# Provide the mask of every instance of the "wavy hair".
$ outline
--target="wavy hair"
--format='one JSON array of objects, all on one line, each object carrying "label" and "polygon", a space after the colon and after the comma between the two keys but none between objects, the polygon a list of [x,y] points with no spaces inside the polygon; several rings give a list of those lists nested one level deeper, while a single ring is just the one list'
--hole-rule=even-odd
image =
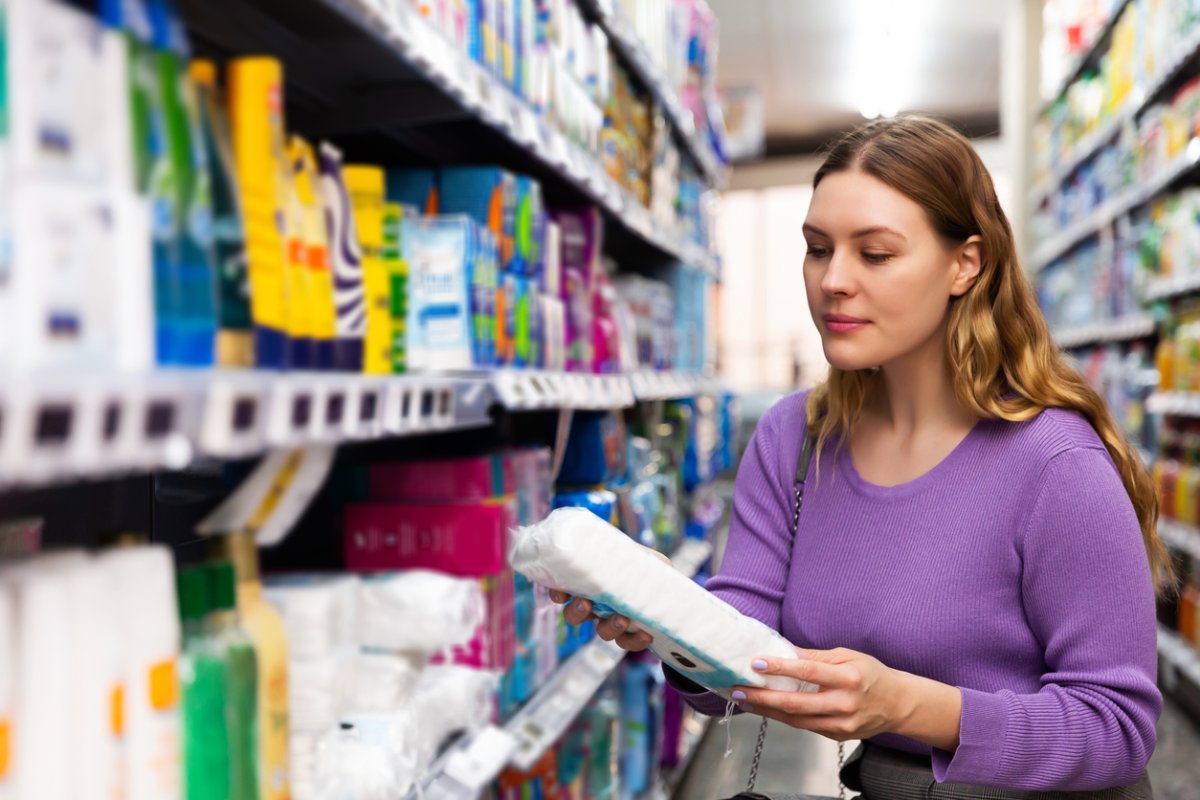
[{"label": "wavy hair", "polygon": [[[924,209],[935,230],[949,242],[959,243],[976,234],[981,238],[982,263],[978,279],[964,295],[950,298],[946,351],[956,397],[963,407],[980,419],[1029,420],[1047,408],[1072,409],[1082,414],[1094,427],[1113,460],[1136,512],[1153,576],[1160,591],[1174,585],[1175,575],[1171,560],[1156,531],[1160,503],[1150,475],[1098,393],[1067,364],[1053,342],[1030,282],[1019,266],[1011,226],[1000,205],[989,173],[968,139],[947,125],[929,117],[906,115],[865,124],[835,141],[813,180],[814,189],[829,174],[854,170],[873,176],[918,203]],[[807,407],[810,426],[818,438],[818,454],[831,434],[851,431],[868,398],[883,388],[878,370],[831,370],[828,379],[811,392]]]}]

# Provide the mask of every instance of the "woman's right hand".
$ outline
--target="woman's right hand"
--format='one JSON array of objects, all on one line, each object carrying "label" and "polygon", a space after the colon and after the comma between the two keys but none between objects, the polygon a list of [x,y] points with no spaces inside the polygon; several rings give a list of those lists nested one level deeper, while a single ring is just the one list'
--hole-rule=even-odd
[{"label": "woman's right hand", "polygon": [[[652,640],[650,635],[643,631],[630,631],[630,620],[624,616],[614,615],[606,619],[602,619],[593,614],[591,601],[581,598],[575,598],[564,610],[564,617],[571,625],[579,625],[590,620],[596,620],[596,635],[606,641],[615,641],[620,648],[630,652],[640,652],[648,648]],[[552,601],[563,604],[572,598],[564,592],[550,589],[549,594]]]}]

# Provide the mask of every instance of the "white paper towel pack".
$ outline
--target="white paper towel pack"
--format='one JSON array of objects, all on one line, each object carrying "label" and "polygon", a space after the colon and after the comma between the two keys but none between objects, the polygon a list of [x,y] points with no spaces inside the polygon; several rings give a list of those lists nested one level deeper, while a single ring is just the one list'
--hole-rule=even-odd
[{"label": "white paper towel pack", "polygon": [[461,578],[427,570],[409,570],[397,573],[364,576],[359,591],[358,644],[366,648],[431,655],[451,647],[468,644],[484,620],[486,608],[482,588],[478,580]]},{"label": "white paper towel pack", "polygon": [[297,574],[267,577],[263,593],[264,598],[280,612],[288,638],[289,659],[295,661],[324,658],[335,650],[353,644],[355,621],[357,617],[358,577],[350,575]]},{"label": "white paper towel pack", "polygon": [[510,558],[513,568],[535,582],[594,602],[599,616],[614,612],[630,618],[634,628],[644,630],[653,636],[652,652],[681,674],[727,699],[735,686],[746,685],[789,691],[817,691],[813,685],[785,677],[759,675],[750,666],[755,657],[796,658],[795,648],[776,632],[709,593],[611,525],[585,509],[565,508],[556,510],[541,523],[515,530]]}]

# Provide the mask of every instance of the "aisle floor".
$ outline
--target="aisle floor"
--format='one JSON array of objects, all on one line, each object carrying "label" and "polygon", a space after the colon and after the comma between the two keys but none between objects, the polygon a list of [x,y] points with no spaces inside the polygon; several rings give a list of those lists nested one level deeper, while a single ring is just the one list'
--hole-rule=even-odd
[{"label": "aisle floor", "polygon": [[[772,791],[837,796],[837,747],[834,742],[805,731],[800,731],[772,722],[769,729],[756,790],[769,796]],[[731,720],[733,753],[723,758],[727,742],[725,726],[715,724],[711,726],[682,785],[675,796],[675,800],[713,800],[730,797],[745,789],[758,728],[759,717],[741,716]],[[1196,800],[1200,791],[1200,727],[1168,700],[1159,727],[1159,741],[1150,769],[1156,800]],[[847,745],[847,754],[854,748]]]}]

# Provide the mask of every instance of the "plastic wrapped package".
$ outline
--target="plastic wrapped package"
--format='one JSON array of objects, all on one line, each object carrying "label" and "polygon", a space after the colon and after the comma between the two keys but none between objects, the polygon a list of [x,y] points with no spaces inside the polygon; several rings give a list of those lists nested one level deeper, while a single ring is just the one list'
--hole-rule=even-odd
[{"label": "plastic wrapped package", "polygon": [[364,647],[397,652],[431,654],[468,643],[484,620],[486,607],[480,582],[475,579],[458,578],[427,570],[413,570],[397,573],[364,577],[359,590],[357,643]]},{"label": "plastic wrapped package", "polygon": [[317,748],[317,800],[390,800],[406,796],[421,773],[417,762],[418,744],[423,736],[411,712],[397,712],[386,714],[361,714],[349,716],[339,727],[323,736]]},{"label": "plastic wrapped package", "polygon": [[417,757],[418,774],[423,773],[432,763],[442,743],[455,733],[479,729],[493,720],[495,713],[495,699],[501,677],[493,672],[452,665],[430,666],[421,673],[411,707],[419,735],[414,746]]},{"label": "plastic wrapped package", "polygon": [[413,697],[424,658],[418,656],[410,657],[388,653],[364,652],[356,656],[355,685],[348,698],[348,710],[352,713],[383,713],[395,711],[407,704]]},{"label": "plastic wrapped package", "polygon": [[289,658],[294,661],[323,658],[339,648],[353,643],[357,616],[358,578],[352,575],[290,575],[266,578],[263,597],[280,612],[287,633]]},{"label": "plastic wrapped package", "polygon": [[321,734],[338,724],[346,706],[347,700],[356,693],[356,678],[357,654],[352,650],[340,650],[318,659],[294,660],[289,663],[289,685],[290,723],[292,732]]},{"label": "plastic wrapped package", "polygon": [[795,649],[783,637],[757,620],[740,614],[736,609],[700,587],[614,527],[583,509],[558,509],[540,524],[517,530],[510,559],[515,569],[537,583],[594,601],[598,616],[616,612],[632,619],[633,627],[646,630],[654,639],[651,649],[666,663],[701,685],[726,697],[738,685],[764,686],[785,691],[816,690],[813,686],[779,676],[762,676],[751,669],[750,662],[757,657],[795,658]]}]

